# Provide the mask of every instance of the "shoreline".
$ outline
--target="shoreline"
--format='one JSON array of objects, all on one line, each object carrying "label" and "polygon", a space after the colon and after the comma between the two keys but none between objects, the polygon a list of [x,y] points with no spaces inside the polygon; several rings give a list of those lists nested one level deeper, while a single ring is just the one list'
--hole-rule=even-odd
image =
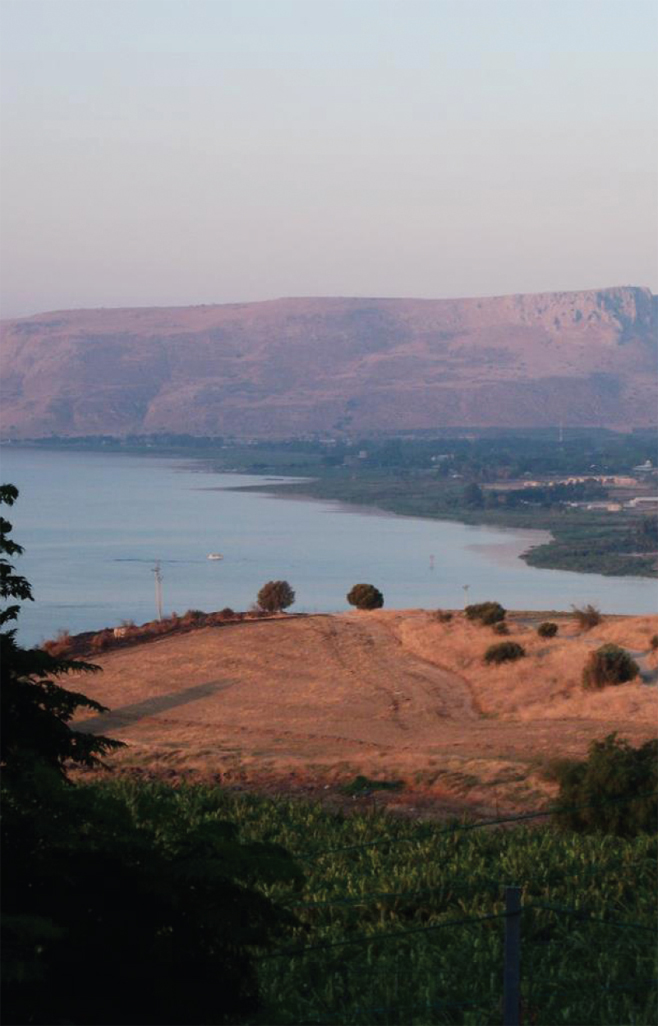
[{"label": "shoreline", "polygon": [[331,503],[334,511],[380,517],[412,519],[428,523],[444,523],[493,530],[525,538],[523,544],[501,552],[503,546],[496,543],[473,549],[496,565],[510,567],[518,560],[530,569],[573,574],[583,578],[599,577],[642,582],[658,579],[658,573],[653,566],[651,572],[637,573],[616,567],[607,571],[594,565],[591,569],[565,565],[564,555],[558,551],[564,539],[550,527],[505,522],[504,512],[494,519],[468,510],[439,510],[433,515],[416,512],[403,512],[387,507],[374,497],[372,502],[353,501],[345,496],[314,493],[313,489],[302,489],[301,484],[317,484],[335,492],[330,477],[319,474],[277,472],[271,468],[267,469],[217,466],[217,458],[199,450],[189,453],[145,446],[134,450],[100,445],[71,446],[44,443],[34,440],[29,442],[14,441],[2,444],[10,451],[56,452],[79,455],[127,456],[140,459],[153,458],[159,462],[165,460],[181,472],[205,474],[211,473],[258,479],[256,483],[204,489],[210,491],[261,492],[273,498],[311,502]]}]

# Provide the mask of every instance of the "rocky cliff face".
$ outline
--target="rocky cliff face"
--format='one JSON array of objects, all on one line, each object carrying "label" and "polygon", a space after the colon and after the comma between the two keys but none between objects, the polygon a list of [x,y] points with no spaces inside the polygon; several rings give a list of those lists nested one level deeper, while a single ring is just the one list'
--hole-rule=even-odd
[{"label": "rocky cliff face", "polygon": [[456,300],[332,299],[288,299],[252,304],[172,308],[63,311],[3,322],[0,343],[2,400],[0,427],[4,436],[25,437],[171,431],[188,433],[286,436],[309,432],[394,430],[462,426],[537,426],[563,423],[624,429],[655,424],[658,416],[656,380],[656,301],[647,289],[623,287],[591,291]]}]

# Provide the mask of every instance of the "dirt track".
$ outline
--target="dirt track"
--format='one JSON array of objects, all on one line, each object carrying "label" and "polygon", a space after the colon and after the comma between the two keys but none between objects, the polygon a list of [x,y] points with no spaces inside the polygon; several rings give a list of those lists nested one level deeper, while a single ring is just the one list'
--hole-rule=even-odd
[{"label": "dirt track", "polygon": [[537,638],[532,619],[512,619],[511,636],[526,646],[527,659],[495,669],[482,665],[482,651],[496,639],[489,629],[471,626],[458,616],[446,626],[423,610],[272,619],[199,630],[108,653],[98,659],[105,673],[76,680],[75,686],[112,708],[110,713],[80,721],[79,726],[125,740],[131,747],[118,758],[130,764],[192,769],[224,778],[280,781],[293,774],[323,787],[361,772],[383,777],[403,777],[416,796],[455,797],[483,806],[525,807],[551,792],[542,770],[550,757],[583,755],[590,740],[616,730],[637,742],[656,734],[657,690],[644,680],[592,694],[579,687],[582,664],[592,646],[625,635],[627,646],[641,654],[647,678],[655,677],[656,656],[649,653],[649,636],[657,630],[656,618],[611,618],[589,635],[578,635],[567,618],[561,624],[559,638],[547,643]]}]

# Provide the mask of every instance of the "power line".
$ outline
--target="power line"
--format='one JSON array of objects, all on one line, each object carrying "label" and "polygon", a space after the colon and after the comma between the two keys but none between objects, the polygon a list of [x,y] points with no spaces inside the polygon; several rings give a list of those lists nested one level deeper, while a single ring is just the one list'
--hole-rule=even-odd
[{"label": "power line", "polygon": [[557,914],[570,915],[587,922],[591,922],[612,927],[636,929],[653,933],[658,933],[658,925],[650,926],[627,921],[604,919],[594,916],[589,911],[543,903],[533,902],[524,906],[524,909],[537,909],[551,911]]},{"label": "power line", "polygon": [[484,916],[469,917],[401,931],[393,931],[386,933],[363,935],[331,942],[294,949],[285,949],[260,956],[255,960],[262,961],[280,957],[291,957],[313,951],[326,950],[342,946],[370,944],[385,940],[404,937],[434,931],[448,927],[467,925],[508,917],[507,912],[489,914]]}]

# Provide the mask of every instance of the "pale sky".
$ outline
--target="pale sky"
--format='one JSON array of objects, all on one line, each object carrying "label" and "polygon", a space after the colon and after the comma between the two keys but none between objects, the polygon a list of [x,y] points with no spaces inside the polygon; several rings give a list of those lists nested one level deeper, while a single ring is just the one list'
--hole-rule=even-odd
[{"label": "pale sky", "polygon": [[1,0],[0,263],[1,313],[6,317],[64,308],[239,302],[302,295],[450,297],[577,289],[629,284],[657,289],[658,5],[652,0]]}]

